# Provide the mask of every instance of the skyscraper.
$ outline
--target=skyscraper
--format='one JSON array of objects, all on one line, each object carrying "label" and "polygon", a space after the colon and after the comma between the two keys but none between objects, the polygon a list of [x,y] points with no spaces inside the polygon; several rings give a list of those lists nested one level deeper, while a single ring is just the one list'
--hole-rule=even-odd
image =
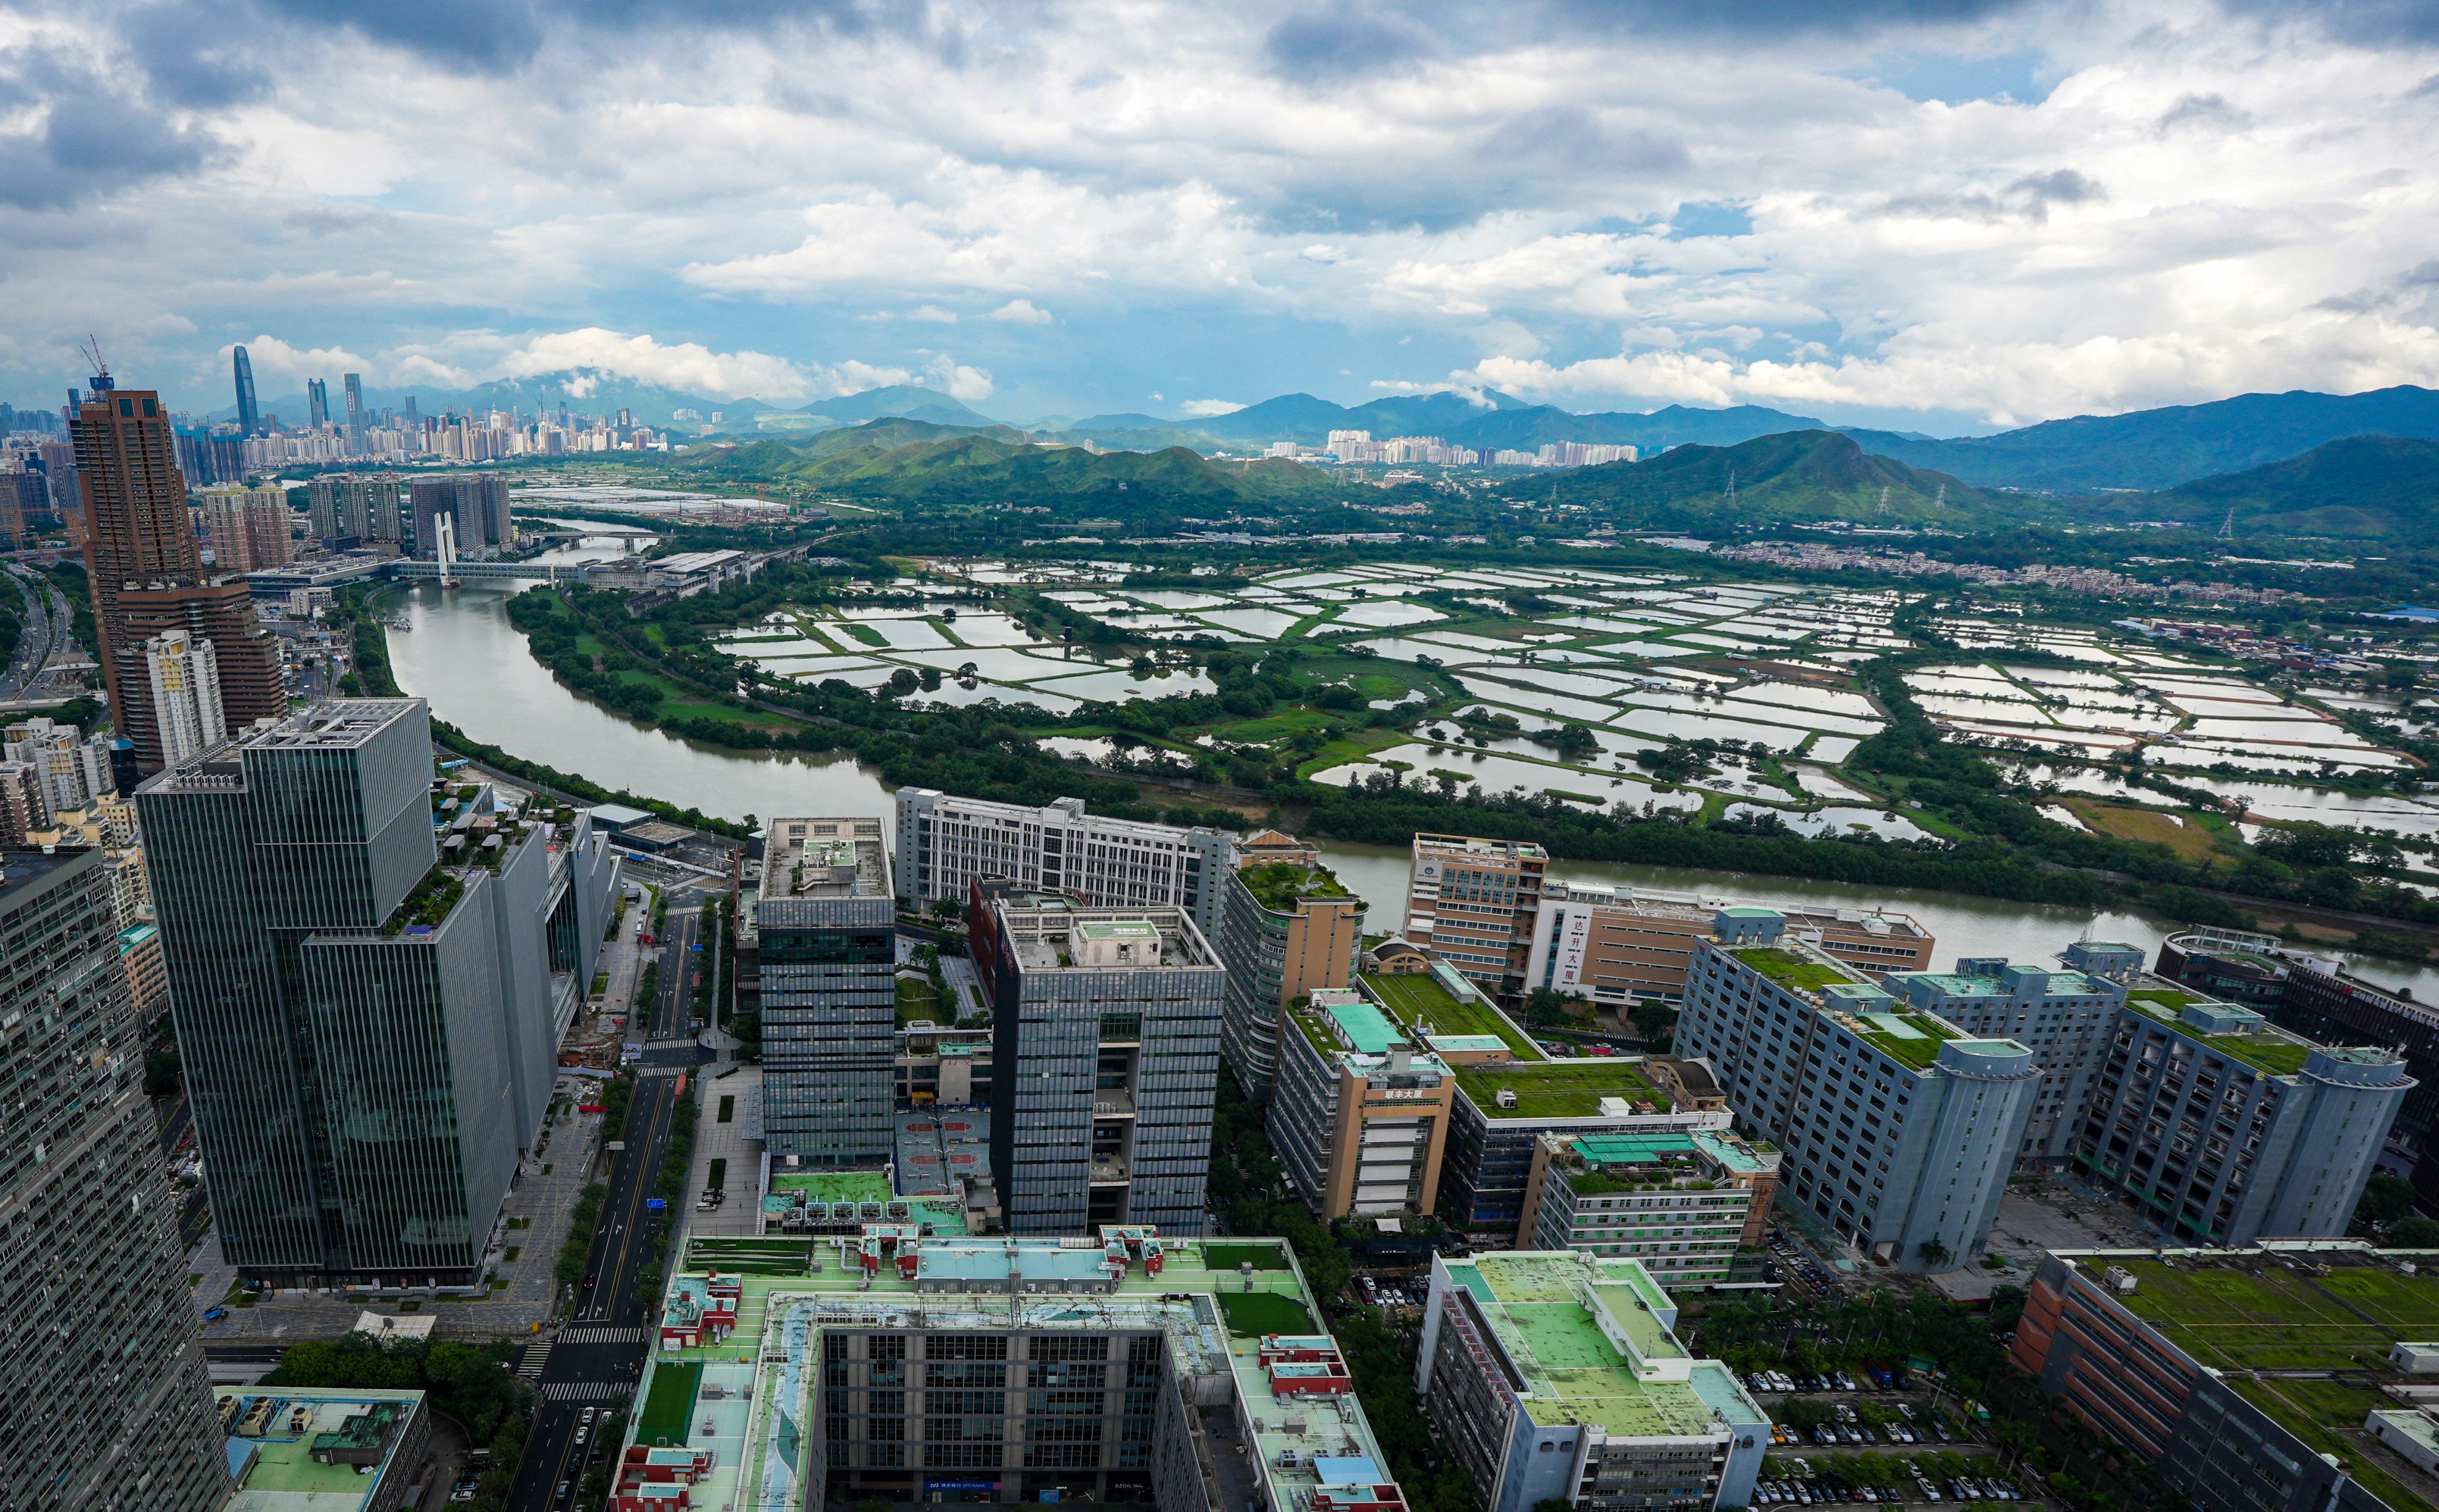
[{"label": "skyscraper", "polygon": [[233,365],[239,424],[242,435],[249,436],[260,434],[262,428],[253,372],[247,349],[241,345],[234,347]]},{"label": "skyscraper", "polygon": [[171,1218],[176,1209],[142,1083],[144,1031],[134,1008],[101,851],[64,847],[55,852],[0,849],[0,1022],[13,1038],[7,1058],[13,1084],[40,1092],[14,1099],[0,1125],[0,1359],[8,1361],[9,1388],[0,1394],[0,1477],[9,1505],[51,1512],[210,1512],[228,1495],[225,1459]]},{"label": "skyscraper", "polygon": [[875,818],[778,818],[768,827],[762,870],[750,919],[759,971],[764,1125],[770,1153],[827,1167],[878,1166],[891,1160],[894,1147],[896,915],[882,823]]},{"label": "skyscraper", "polygon": [[326,380],[312,379],[307,382],[307,394],[309,405],[309,425],[317,432],[329,421],[329,412]]},{"label": "skyscraper", "polygon": [[281,711],[285,703],[276,650],[260,628],[245,583],[237,578],[206,576],[187,511],[185,479],[176,465],[173,437],[155,391],[117,391],[106,371],[93,378],[93,391],[70,419],[85,523],[84,553],[99,645],[96,648],[116,728],[133,741],[140,770],[154,771],[162,764],[160,738],[151,705],[149,671],[137,646],[164,630],[184,629],[212,642],[220,670],[225,723],[235,729]]},{"label": "skyscraper", "polygon": [[347,372],[343,378],[347,428],[350,453],[361,452],[363,448],[365,418],[361,375]]},{"label": "skyscraper", "polygon": [[345,700],[323,703],[147,781],[136,793],[185,1068],[224,1254],[245,1276],[280,1283],[472,1285],[519,1156],[540,1129],[555,1075],[556,1038],[583,994],[607,919],[617,866],[581,814],[562,829],[544,811],[469,815],[443,846],[434,841],[429,720],[420,700]]},{"label": "skyscraper", "polygon": [[159,726],[166,764],[175,766],[193,759],[226,738],[213,647],[182,630],[170,630],[143,644],[154,708]]}]

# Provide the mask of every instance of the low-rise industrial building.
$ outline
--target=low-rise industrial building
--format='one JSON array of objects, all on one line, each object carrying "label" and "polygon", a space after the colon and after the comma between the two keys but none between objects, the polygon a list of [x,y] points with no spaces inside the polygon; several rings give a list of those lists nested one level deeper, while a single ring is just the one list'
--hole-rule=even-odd
[{"label": "low-rise industrial building", "polygon": [[[1547,988],[1615,1007],[1648,999],[1675,1003],[1683,996],[1695,941],[1711,934],[1722,903],[1697,897],[1553,879],[1543,883],[1524,978],[1525,988]],[[1786,929],[1840,959],[1872,973],[1928,969],[1934,938],[1909,915],[1854,910],[1785,910]]]},{"label": "low-rise industrial building", "polygon": [[1771,1437],[1770,1421],[1724,1363],[1693,1357],[1675,1336],[1676,1304],[1636,1260],[1566,1252],[1482,1254],[1467,1260],[1433,1258],[1415,1379],[1425,1413],[1441,1441],[1478,1484],[1487,1512],[1522,1512],[1554,1500],[1589,1512],[1748,1506]]}]

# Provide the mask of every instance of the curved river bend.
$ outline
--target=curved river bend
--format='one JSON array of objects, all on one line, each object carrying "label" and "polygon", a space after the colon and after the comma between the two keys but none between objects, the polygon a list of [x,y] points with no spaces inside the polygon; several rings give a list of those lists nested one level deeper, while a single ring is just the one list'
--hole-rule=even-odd
[{"label": "curved river bend", "polygon": [[[427,583],[383,596],[385,614],[407,627],[389,635],[389,652],[401,688],[429,700],[435,715],[504,751],[600,782],[725,817],[823,814],[891,816],[892,790],[876,772],[845,756],[749,755],[696,744],[627,720],[570,694],[533,658],[505,614],[507,587],[472,583],[448,594]],[[1564,878],[1834,908],[1885,909],[1911,914],[1937,937],[1936,961],[1944,967],[1960,953],[2045,961],[2079,936],[2126,941],[2152,953],[2167,931],[2142,915],[2016,903],[1969,896],[1638,866],[1563,862],[1551,868]],[[1402,849],[1325,841],[1319,846],[1345,885],[1371,902],[1373,928],[1399,925],[1408,863]],[[2424,1002],[2439,997],[2439,971],[2361,957],[2351,964],[2374,983],[2409,987]],[[615,543],[591,539],[563,554],[571,560],[614,554]]]}]

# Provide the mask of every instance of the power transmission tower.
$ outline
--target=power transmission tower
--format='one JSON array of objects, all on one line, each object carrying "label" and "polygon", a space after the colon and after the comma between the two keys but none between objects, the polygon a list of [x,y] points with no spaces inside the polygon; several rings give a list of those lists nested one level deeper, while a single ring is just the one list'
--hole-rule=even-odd
[{"label": "power transmission tower", "polygon": [[1880,491],[1875,511],[1876,516],[1885,516],[1889,514],[1889,500],[1891,489],[1885,485]]},{"label": "power transmission tower", "polygon": [[1938,487],[1933,505],[1935,510],[1944,508],[1946,487],[1943,482]]},{"label": "power transmission tower", "polygon": [[1728,478],[1726,492],[1726,503],[1732,507],[1736,504],[1737,475],[1736,471],[1732,466]]},{"label": "power transmission tower", "polygon": [[2232,506],[2228,510],[2216,534],[2218,540],[2233,540],[2233,521],[2234,511]]}]

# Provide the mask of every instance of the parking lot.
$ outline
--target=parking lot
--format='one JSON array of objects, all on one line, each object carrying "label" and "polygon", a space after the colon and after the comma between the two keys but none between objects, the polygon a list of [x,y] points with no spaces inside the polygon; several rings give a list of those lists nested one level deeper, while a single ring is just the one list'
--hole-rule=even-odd
[{"label": "parking lot", "polygon": [[1748,1374],[1745,1383],[1773,1421],[1771,1456],[1754,1499],[1756,1505],[1855,1503],[1921,1504],[2038,1502],[2038,1484],[2027,1474],[2003,1469],[1972,1427],[1979,1408],[1878,1365],[1861,1374],[1766,1371]]}]

